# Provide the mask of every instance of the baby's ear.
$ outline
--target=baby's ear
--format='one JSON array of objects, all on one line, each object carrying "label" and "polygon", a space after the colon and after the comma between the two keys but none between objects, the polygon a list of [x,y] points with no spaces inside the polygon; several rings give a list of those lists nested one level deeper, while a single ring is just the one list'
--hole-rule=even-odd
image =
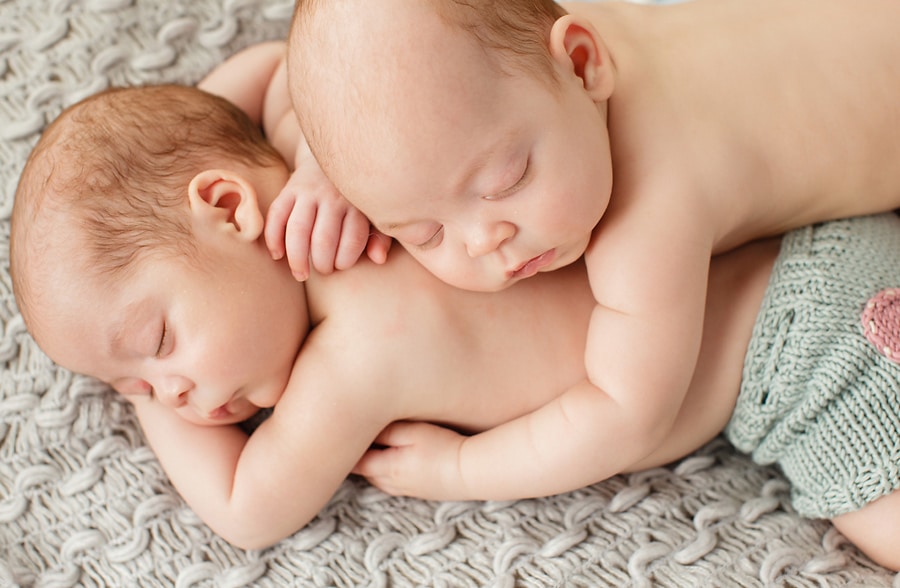
[{"label": "baby's ear", "polygon": [[614,70],[610,55],[597,30],[589,20],[575,15],[565,15],[554,22],[550,35],[549,47],[552,58],[565,70],[573,73],[582,80],[584,88],[595,102],[601,102],[609,99],[613,91],[615,81]]},{"label": "baby's ear", "polygon": [[243,240],[256,241],[262,233],[264,221],[258,202],[256,190],[247,179],[236,173],[224,170],[206,170],[197,174],[189,185],[189,204],[193,218],[205,226],[223,228],[233,232]]}]

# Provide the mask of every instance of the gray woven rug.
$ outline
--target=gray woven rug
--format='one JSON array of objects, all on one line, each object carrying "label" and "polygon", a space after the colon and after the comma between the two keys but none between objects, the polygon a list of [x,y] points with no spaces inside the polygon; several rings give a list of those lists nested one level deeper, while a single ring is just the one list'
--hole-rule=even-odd
[{"label": "gray woven rug", "polygon": [[250,552],[232,548],[212,534],[177,496],[145,443],[129,407],[98,383],[60,370],[44,357],[26,333],[12,297],[8,272],[8,218],[18,173],[42,128],[66,105],[110,85],[168,81],[193,84],[226,56],[255,41],[284,37],[292,8],[291,0],[0,0],[0,324],[0,586],[341,586],[467,586],[528,587],[561,586],[899,586],[900,580],[858,553],[827,522],[802,520],[786,505],[786,485],[776,470],[756,467],[719,440],[674,466],[616,478],[589,488],[553,498],[505,503],[433,503],[388,497],[357,480],[348,481],[316,521],[271,549]]}]

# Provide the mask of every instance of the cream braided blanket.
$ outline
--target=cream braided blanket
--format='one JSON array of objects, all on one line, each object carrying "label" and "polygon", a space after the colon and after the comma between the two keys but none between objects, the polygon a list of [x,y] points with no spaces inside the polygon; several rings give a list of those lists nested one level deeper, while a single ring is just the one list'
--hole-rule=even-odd
[{"label": "cream braided blanket", "polygon": [[8,272],[8,218],[18,174],[41,129],[65,106],[106,86],[166,81],[193,84],[224,57],[253,42],[284,37],[293,7],[289,0],[0,0],[0,306],[0,586],[210,586],[533,587],[556,586],[900,586],[900,580],[859,554],[827,522],[802,520],[786,504],[786,483],[776,470],[757,467],[719,440],[672,467],[619,477],[589,488],[553,498],[505,503],[433,503],[388,497],[357,480],[348,480],[317,520],[271,549],[249,552],[235,549],[213,535],[175,493],[145,442],[129,407],[100,384],[57,368],[34,346],[14,305]]}]

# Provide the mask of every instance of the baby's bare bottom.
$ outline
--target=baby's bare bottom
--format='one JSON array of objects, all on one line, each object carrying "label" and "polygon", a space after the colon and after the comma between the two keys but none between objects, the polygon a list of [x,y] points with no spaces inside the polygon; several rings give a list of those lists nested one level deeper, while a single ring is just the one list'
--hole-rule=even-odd
[{"label": "baby's bare bottom", "polygon": [[666,464],[691,453],[723,431],[733,411],[739,391],[744,360],[753,328],[774,262],[779,252],[780,237],[752,243],[730,252],[714,257],[711,263],[702,343],[695,373],[689,390],[672,431],[656,451],[628,469],[634,471]]}]

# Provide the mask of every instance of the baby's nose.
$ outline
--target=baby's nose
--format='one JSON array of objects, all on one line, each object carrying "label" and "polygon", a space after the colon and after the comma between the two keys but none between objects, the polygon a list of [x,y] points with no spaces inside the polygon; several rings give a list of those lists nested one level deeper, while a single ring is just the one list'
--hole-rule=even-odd
[{"label": "baby's nose", "polygon": [[470,233],[466,243],[467,254],[471,257],[479,257],[496,251],[501,245],[515,234],[516,230],[514,224],[504,221],[482,223],[475,227]]},{"label": "baby's nose", "polygon": [[161,380],[158,387],[155,388],[155,393],[162,403],[173,408],[179,408],[187,404],[188,400],[188,395],[193,386],[191,381],[181,376],[164,376]]}]

